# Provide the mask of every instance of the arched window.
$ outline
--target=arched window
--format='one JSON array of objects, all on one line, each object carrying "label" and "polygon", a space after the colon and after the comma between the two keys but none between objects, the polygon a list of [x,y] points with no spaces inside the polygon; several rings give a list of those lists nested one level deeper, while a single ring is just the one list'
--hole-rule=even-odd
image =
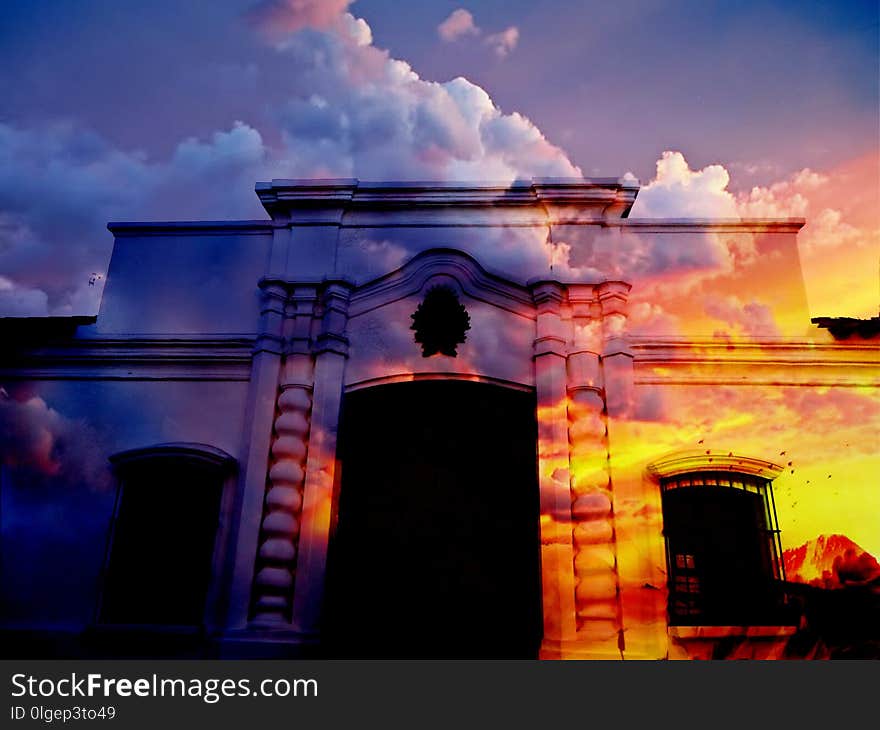
[{"label": "arched window", "polygon": [[771,625],[780,623],[782,604],[781,582],[784,578],[777,520],[771,482],[782,468],[769,462],[730,454],[726,456],[678,454],[654,462],[647,471],[660,483],[668,573],[670,625]]},{"label": "arched window", "polygon": [[210,585],[224,480],[234,469],[235,460],[223,451],[206,445],[173,443],[122,452],[110,458],[120,482],[100,609],[100,624],[199,626],[203,623],[206,597]]}]

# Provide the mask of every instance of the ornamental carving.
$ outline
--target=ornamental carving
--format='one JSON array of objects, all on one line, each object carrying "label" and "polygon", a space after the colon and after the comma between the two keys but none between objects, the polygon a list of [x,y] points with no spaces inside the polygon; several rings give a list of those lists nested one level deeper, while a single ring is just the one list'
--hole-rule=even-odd
[{"label": "ornamental carving", "polygon": [[457,346],[466,341],[466,331],[470,329],[470,318],[464,305],[460,303],[457,294],[452,287],[439,285],[429,289],[423,301],[411,316],[413,322],[410,328],[415,331],[415,342],[421,344],[423,357],[429,357],[437,353],[453,357],[457,356]]}]

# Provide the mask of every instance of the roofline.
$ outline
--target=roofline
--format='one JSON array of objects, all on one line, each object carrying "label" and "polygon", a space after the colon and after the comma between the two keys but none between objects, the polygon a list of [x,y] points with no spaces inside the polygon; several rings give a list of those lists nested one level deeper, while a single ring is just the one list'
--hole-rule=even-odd
[{"label": "roofline", "polygon": [[[707,229],[718,232],[722,230],[784,232],[798,232],[805,224],[805,219],[790,217],[776,219],[754,218],[735,219],[679,218],[585,218],[576,222],[569,220],[558,222],[567,225],[573,224],[628,228],[647,230],[680,230],[697,232]],[[206,233],[255,234],[269,233],[274,229],[298,225],[290,221],[256,220],[230,220],[226,221],[111,221],[106,228],[116,236],[149,235],[178,232],[192,234]],[[343,220],[337,224],[343,228],[357,228],[365,226],[357,222],[349,224]],[[520,226],[537,225],[543,226],[547,224],[547,219],[530,223],[519,223]],[[460,222],[434,223],[429,225],[459,226]],[[401,222],[389,221],[388,227],[399,227]],[[373,221],[368,227],[383,227]],[[511,224],[500,222],[491,225],[506,226]],[[551,219],[549,223],[557,223]]]}]

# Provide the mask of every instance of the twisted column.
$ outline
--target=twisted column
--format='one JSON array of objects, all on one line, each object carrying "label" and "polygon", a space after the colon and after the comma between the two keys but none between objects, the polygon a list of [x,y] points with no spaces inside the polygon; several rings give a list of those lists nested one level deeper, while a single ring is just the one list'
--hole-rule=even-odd
[{"label": "twisted column", "polygon": [[311,406],[312,358],[310,350],[310,331],[317,293],[314,286],[295,287],[288,298],[285,328],[287,347],[279,385],[270,462],[260,532],[253,592],[252,621],[259,624],[282,625],[291,623],[295,569],[300,532],[306,460],[308,455]]},{"label": "twisted column", "polygon": [[572,310],[573,339],[568,358],[568,410],[573,536],[576,549],[574,563],[576,580],[575,599],[579,642],[585,640],[600,655],[616,655],[620,627],[617,571],[611,485],[608,468],[608,448],[603,377],[600,357],[603,350],[603,334],[600,305],[592,286],[569,286],[569,300]]}]

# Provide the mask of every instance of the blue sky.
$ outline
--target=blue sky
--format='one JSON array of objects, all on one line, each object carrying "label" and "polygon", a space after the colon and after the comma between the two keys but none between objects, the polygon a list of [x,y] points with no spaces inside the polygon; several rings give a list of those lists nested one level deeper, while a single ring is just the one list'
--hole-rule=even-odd
[{"label": "blue sky", "polygon": [[[597,2],[505,1],[404,3],[392,0],[214,0],[210,2],[83,0],[12,0],[0,7],[0,205],[0,307],[13,312],[80,313],[96,306],[94,288],[82,288],[91,273],[104,271],[111,243],[102,225],[108,218],[225,218],[261,216],[251,189],[256,177],[352,174],[362,177],[503,177],[553,174],[618,175],[631,171],[647,183],[664,150],[681,151],[694,171],[716,163],[728,171],[727,191],[744,195],[755,185],[769,188],[807,168],[826,172],[875,154],[878,146],[878,7],[876,2],[700,2],[689,0]],[[437,29],[456,9],[468,12],[470,27],[446,40]],[[222,192],[210,185],[222,173],[228,181]]]}]

